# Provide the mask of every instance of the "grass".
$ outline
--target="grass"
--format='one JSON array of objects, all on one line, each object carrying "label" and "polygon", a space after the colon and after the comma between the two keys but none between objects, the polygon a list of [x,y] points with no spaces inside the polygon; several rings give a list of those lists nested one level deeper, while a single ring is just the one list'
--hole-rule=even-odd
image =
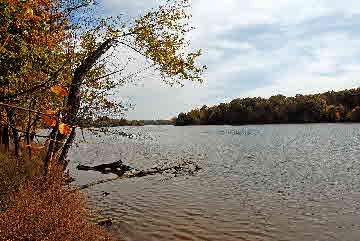
[{"label": "grass", "polygon": [[0,240],[105,240],[115,240],[110,234],[97,225],[89,222],[91,218],[91,211],[87,209],[85,196],[82,193],[69,191],[64,188],[64,176],[60,169],[54,166],[46,177],[41,174],[42,167],[39,155],[30,161],[25,158],[15,158],[10,154],[0,153]]}]

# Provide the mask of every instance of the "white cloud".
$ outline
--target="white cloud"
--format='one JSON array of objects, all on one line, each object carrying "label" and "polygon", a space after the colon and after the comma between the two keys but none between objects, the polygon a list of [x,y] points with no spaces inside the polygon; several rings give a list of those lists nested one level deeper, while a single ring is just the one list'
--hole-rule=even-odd
[{"label": "white cloud", "polygon": [[[350,0],[346,1],[328,0],[254,0],[250,1],[228,0],[217,1],[201,0],[193,0],[193,6],[191,11],[193,15],[192,24],[197,28],[190,36],[193,48],[202,48],[205,52],[201,58],[204,63],[208,64],[207,83],[202,86],[186,83],[184,88],[173,88],[163,85],[157,78],[144,79],[144,88],[136,87],[128,87],[121,90],[121,95],[132,96],[137,108],[128,114],[129,119],[153,119],[166,118],[174,114],[205,104],[216,104],[227,99],[249,96],[261,96],[266,97],[279,93],[287,95],[294,95],[298,93],[316,93],[333,89],[337,90],[358,87],[357,79],[359,75],[360,53],[358,46],[360,35],[357,28],[360,11],[360,1]],[[142,11],[157,4],[157,1],[141,0],[133,1],[105,0],[104,3],[113,13]]]},{"label": "white cloud", "polygon": [[360,2],[352,0],[344,2],[336,0],[308,0],[305,2],[302,0],[260,0],[245,1],[233,0],[213,1],[209,2],[209,0],[193,0],[193,12],[197,22],[208,25],[225,25],[227,29],[231,25],[243,25],[266,24],[282,24],[286,25],[291,24],[298,24],[304,21],[317,17],[341,14],[342,15],[349,16],[360,13]]},{"label": "white cloud", "polygon": [[273,85],[261,88],[257,88],[243,93],[238,97],[255,97],[259,96],[264,97],[269,97],[278,94],[282,94],[288,96],[293,96],[297,94],[312,94],[324,92],[332,90],[342,90],[350,87],[355,88],[359,86],[359,81],[357,81],[360,74],[360,71],[356,71],[345,74],[347,75],[339,77],[316,76],[305,73],[300,72],[296,73],[292,73],[283,77],[283,79],[278,79]]}]

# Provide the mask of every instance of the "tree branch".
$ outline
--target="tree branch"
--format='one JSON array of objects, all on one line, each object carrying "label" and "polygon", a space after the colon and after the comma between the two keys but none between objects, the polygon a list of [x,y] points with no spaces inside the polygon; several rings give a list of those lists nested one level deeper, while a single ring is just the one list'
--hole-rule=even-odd
[{"label": "tree branch", "polygon": [[121,44],[131,49],[141,55],[147,59],[149,59],[148,56],[147,56],[139,50],[132,46],[126,43],[121,41],[117,41],[117,43]]},{"label": "tree branch", "polygon": [[60,69],[59,69],[46,81],[38,85],[26,90],[24,90],[20,92],[10,95],[6,96],[2,96],[0,97],[0,101],[4,101],[15,98],[22,95],[32,92],[37,91],[38,89],[46,87],[46,85],[52,81],[54,81],[57,77],[60,72],[68,62],[67,62],[63,64]]},{"label": "tree branch", "polygon": [[30,112],[45,116],[52,117],[50,118],[55,118],[56,116],[49,114],[44,113],[42,112],[29,109],[25,108],[12,105],[1,103],[0,102],[0,106],[1,106],[17,109]]}]

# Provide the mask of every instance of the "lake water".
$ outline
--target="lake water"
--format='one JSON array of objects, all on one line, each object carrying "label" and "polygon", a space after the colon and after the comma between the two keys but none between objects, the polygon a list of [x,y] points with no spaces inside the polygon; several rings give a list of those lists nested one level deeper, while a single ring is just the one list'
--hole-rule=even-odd
[{"label": "lake water", "polygon": [[[91,181],[109,177],[94,172],[76,171],[75,167],[78,163],[92,165],[111,162],[121,159],[128,165],[141,169],[146,169],[159,165],[177,163],[187,159],[193,161],[203,168],[196,175],[176,176],[168,174],[123,180],[102,184],[88,189],[90,204],[101,210],[104,216],[112,216],[114,221],[113,228],[123,240],[157,240],[226,240],[307,241],[360,241],[360,124],[316,124],[294,125],[212,126],[193,126],[185,127],[163,126],[128,127],[118,129],[136,135],[131,139],[114,135],[91,137],[85,132],[85,143],[82,136],[78,136],[79,146],[69,155],[72,160],[71,173],[77,180],[77,184],[83,184]],[[111,194],[105,197],[101,194],[105,191]]]}]

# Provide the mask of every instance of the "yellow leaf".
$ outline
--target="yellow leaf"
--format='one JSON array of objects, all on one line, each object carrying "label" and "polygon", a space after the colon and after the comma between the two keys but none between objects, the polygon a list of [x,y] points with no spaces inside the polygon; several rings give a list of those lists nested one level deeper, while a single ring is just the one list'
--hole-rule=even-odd
[{"label": "yellow leaf", "polygon": [[25,12],[27,13],[25,14],[33,15],[33,10],[31,8],[27,8]]},{"label": "yellow leaf", "polygon": [[67,89],[67,88],[59,86],[53,86],[55,87],[51,87],[50,90],[55,93],[61,96],[68,96],[69,94],[68,90]]},{"label": "yellow leaf", "polygon": [[59,126],[59,132],[64,135],[66,135],[70,134],[71,130],[71,129],[67,124],[61,123]]}]

